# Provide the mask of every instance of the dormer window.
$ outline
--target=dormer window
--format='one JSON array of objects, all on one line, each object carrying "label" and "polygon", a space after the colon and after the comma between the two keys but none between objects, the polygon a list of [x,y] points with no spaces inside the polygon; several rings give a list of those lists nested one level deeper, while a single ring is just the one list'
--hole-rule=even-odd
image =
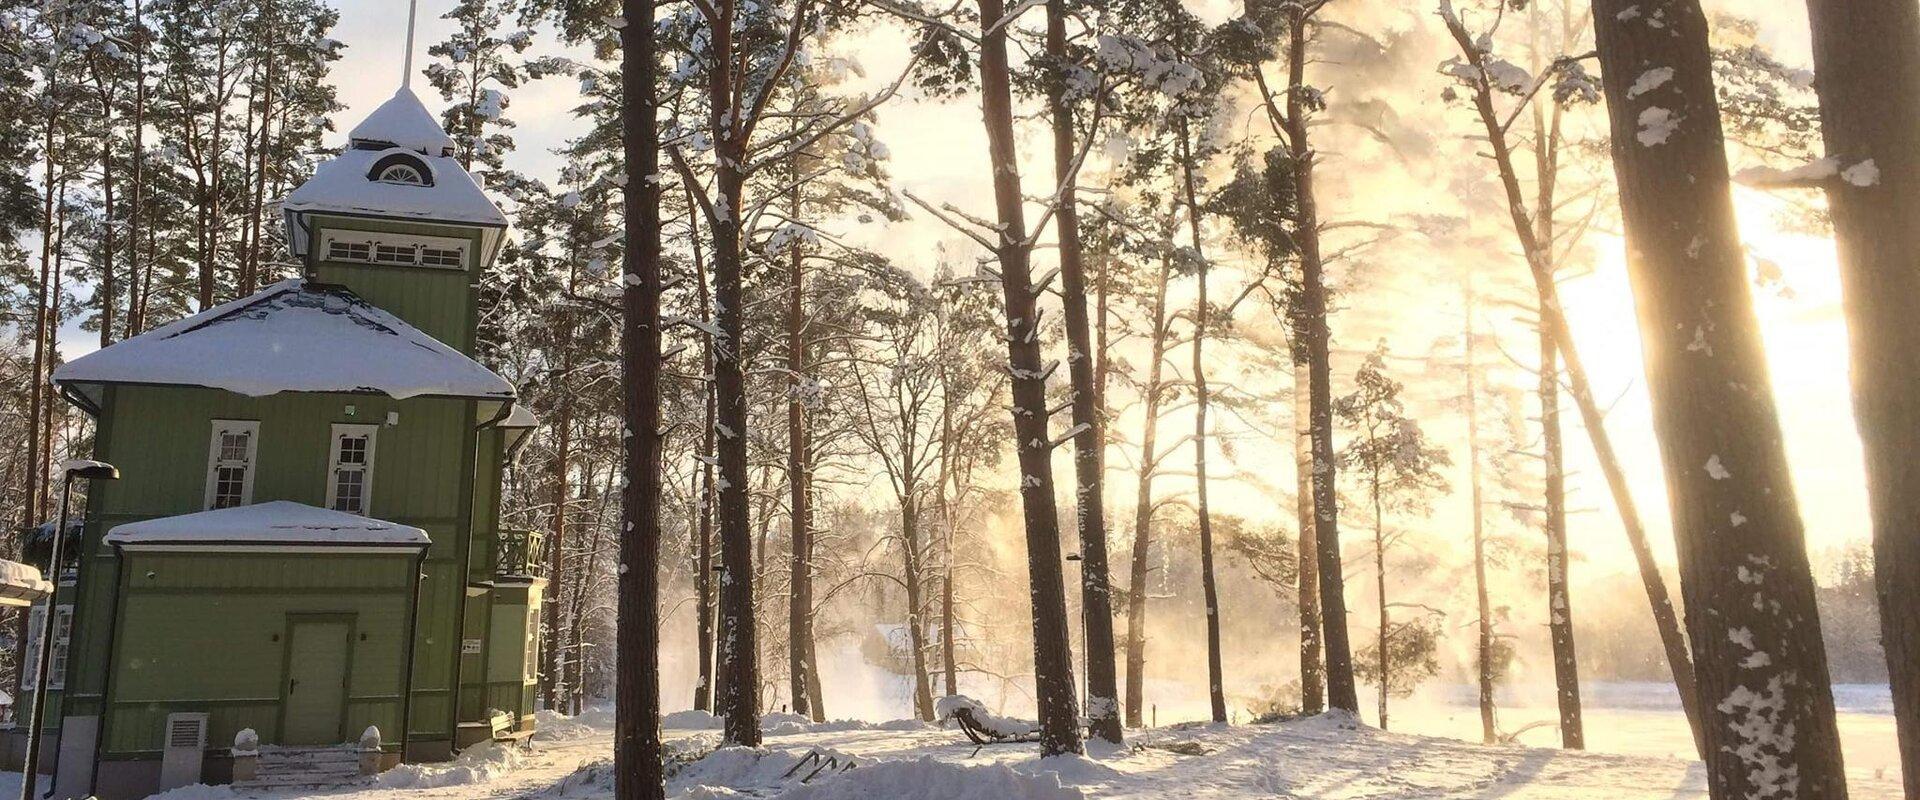
[{"label": "dormer window", "polygon": [[410,153],[400,152],[387,155],[377,160],[367,174],[369,180],[389,184],[415,186],[433,186],[432,172],[424,160]]},{"label": "dormer window", "polygon": [[377,178],[380,182],[413,185],[424,185],[424,178],[420,172],[412,166],[401,164],[395,164],[385,168]]}]

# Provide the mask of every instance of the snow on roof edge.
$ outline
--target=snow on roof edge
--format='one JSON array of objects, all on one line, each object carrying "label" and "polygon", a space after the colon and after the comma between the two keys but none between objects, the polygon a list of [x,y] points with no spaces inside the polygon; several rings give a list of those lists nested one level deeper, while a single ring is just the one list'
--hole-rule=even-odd
[{"label": "snow on roof edge", "polygon": [[121,545],[149,544],[212,545],[218,544],[430,546],[431,540],[422,528],[330,510],[292,501],[278,500],[151,519],[117,525],[107,532],[104,542]]},{"label": "snow on roof edge", "polygon": [[[503,377],[395,315],[364,300],[344,286],[289,279],[255,293],[121,341],[61,365],[54,371],[53,382],[59,385],[83,383],[194,386],[226,390],[254,398],[283,393],[374,393],[398,399],[418,397],[449,397],[510,401],[518,395],[514,386]],[[366,374],[347,376],[286,375],[277,384],[259,380],[260,370],[249,371],[250,380],[242,380],[232,374],[197,375],[183,367],[170,372],[161,361],[138,357],[142,351],[167,346],[170,340],[189,336],[290,292],[307,292],[341,297],[358,316],[401,337],[394,344],[413,349],[398,351],[396,368],[413,358],[412,367],[421,367],[421,356],[451,362],[428,381],[426,373],[407,372],[411,384],[370,366]],[[283,366],[282,350],[266,354]],[[335,378],[340,382],[324,385],[316,381]],[[184,349],[191,355],[196,346],[188,342]],[[290,369],[308,366],[296,362]]]}]

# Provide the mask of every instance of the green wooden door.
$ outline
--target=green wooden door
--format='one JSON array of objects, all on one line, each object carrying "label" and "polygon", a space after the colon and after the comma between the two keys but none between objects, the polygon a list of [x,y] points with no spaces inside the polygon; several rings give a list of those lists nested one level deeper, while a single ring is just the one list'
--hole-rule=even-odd
[{"label": "green wooden door", "polygon": [[344,740],[342,729],[347,672],[350,624],[341,620],[296,621],[291,626],[291,637],[288,649],[288,682],[284,716],[284,743],[291,745],[335,744]]}]

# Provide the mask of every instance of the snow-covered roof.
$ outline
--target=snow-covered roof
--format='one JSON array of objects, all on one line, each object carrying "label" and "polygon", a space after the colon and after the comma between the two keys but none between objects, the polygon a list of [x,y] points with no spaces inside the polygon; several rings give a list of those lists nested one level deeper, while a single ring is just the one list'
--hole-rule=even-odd
[{"label": "snow-covered roof", "polygon": [[374,142],[387,144],[436,156],[443,156],[453,149],[454,143],[416,95],[408,88],[404,86],[349,132],[349,139],[355,142]]},{"label": "snow-covered roof", "polygon": [[58,384],[117,383],[201,386],[257,397],[286,392],[374,392],[400,399],[425,395],[510,400],[516,392],[509,381],[388,312],[371,305],[343,287],[293,279],[83,356],[56,368],[53,379]]},{"label": "snow-covered roof", "polygon": [[0,605],[21,606],[27,605],[52,593],[53,586],[43,578],[41,571],[33,566],[9,560],[0,560]]},{"label": "snow-covered roof", "polygon": [[288,501],[273,501],[122,524],[110,529],[105,538],[106,543],[122,545],[172,544],[185,545],[243,544],[260,545],[332,545],[427,546],[431,541],[423,529]]},{"label": "snow-covered roof", "polygon": [[514,429],[536,428],[540,424],[537,416],[525,403],[517,403],[510,411],[506,419],[501,423],[499,427]]},{"label": "snow-covered roof", "polygon": [[[429,221],[497,227],[507,226],[506,216],[453,157],[425,156],[408,148],[396,147],[385,149],[349,149],[317,168],[314,175],[284,198],[281,209],[289,214],[319,212],[398,217]],[[377,181],[371,174],[376,163],[393,154],[408,154],[427,170],[430,186]]]}]

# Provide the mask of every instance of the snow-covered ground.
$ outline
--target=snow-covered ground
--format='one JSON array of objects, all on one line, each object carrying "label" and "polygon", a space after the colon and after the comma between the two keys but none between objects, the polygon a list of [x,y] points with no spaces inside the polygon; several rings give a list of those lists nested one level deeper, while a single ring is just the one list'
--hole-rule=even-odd
[{"label": "snow-covered ground", "polygon": [[[711,717],[691,712],[670,716],[666,734],[679,757],[667,795],[678,800],[774,798],[781,800],[1046,800],[1196,798],[1231,800],[1272,797],[1387,800],[1402,798],[1686,798],[1706,796],[1698,762],[1669,755],[1666,747],[1686,747],[1684,722],[1654,699],[1644,708],[1622,708],[1623,697],[1591,708],[1587,720],[1593,747],[1634,752],[1580,752],[1516,746],[1486,747],[1453,739],[1468,721],[1477,732],[1477,716],[1444,694],[1405,703],[1395,712],[1405,730],[1438,733],[1384,732],[1333,716],[1269,725],[1188,725],[1130,732],[1129,747],[1084,758],[1037,759],[1032,744],[974,748],[958,731],[915,722],[807,724],[788,715],[769,715],[764,748],[711,751],[719,738]],[[604,800],[611,797],[609,711],[599,708],[577,719],[547,717],[531,753],[482,748],[451,764],[401,767],[362,787],[244,794],[222,787],[195,787],[161,796],[168,800],[333,798],[339,800]],[[1861,697],[1841,696],[1853,797],[1899,798],[1898,771],[1869,763],[1862,742],[1892,748],[1892,723],[1867,690]],[[1503,710],[1503,728],[1517,727],[1539,710],[1520,704]],[[1550,741],[1550,730],[1522,737]]]}]

